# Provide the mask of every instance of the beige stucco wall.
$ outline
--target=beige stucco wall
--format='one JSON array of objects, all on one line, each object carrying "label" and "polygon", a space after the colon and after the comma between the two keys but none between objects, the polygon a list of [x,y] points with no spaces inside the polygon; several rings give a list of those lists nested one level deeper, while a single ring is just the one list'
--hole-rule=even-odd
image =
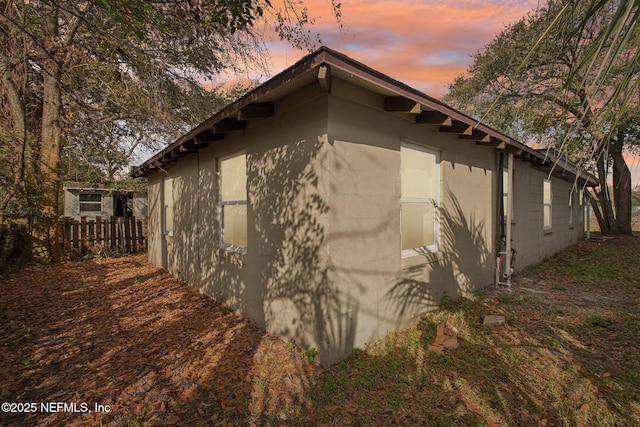
[{"label": "beige stucco wall", "polygon": [[142,196],[134,195],[133,198],[133,215],[137,218],[143,218],[147,217],[148,213],[148,200],[146,196]]},{"label": "beige stucco wall", "polygon": [[[276,102],[274,118],[251,121],[247,129],[149,176],[149,258],[205,293],[237,309],[256,324],[285,339],[293,339],[303,348],[316,347],[324,364],[333,363],[391,330],[403,328],[440,303],[445,294],[453,297],[494,284],[498,155],[494,150],[414,122],[414,116],[383,112],[383,97],[335,77],[330,94],[324,93],[316,82]],[[438,251],[402,258],[400,236],[400,148],[403,141],[432,148],[440,153],[440,179]],[[581,229],[576,217],[574,230],[568,230],[560,201],[568,198],[564,184],[554,182],[553,233],[545,233],[535,223],[542,215],[542,174],[521,161],[516,164],[514,241],[521,264],[533,262],[578,240]],[[220,248],[218,159],[241,151],[247,154],[248,218],[248,243],[246,253]],[[174,236],[162,235],[162,179],[174,177]]]},{"label": "beige stucco wall", "polygon": [[[237,309],[259,326],[284,339],[294,339],[303,347],[318,347],[315,338],[324,318],[324,296],[329,294],[326,235],[328,231],[328,192],[321,177],[328,168],[326,164],[327,136],[327,97],[317,83],[277,102],[275,117],[251,122],[246,130],[231,135],[221,143],[202,150],[195,155],[176,163],[149,177],[149,216],[150,232],[149,259],[208,294]],[[241,252],[220,248],[219,186],[217,168],[218,159],[244,150],[247,156],[248,215],[247,252]],[[174,178],[174,211],[175,219],[173,236],[162,235],[162,179]]]},{"label": "beige stucco wall", "polygon": [[[392,114],[383,111],[384,98],[342,81],[334,81],[329,102],[329,137],[332,142],[329,154],[330,173],[326,175],[331,191],[329,244],[332,282],[339,284],[340,308],[330,331],[340,331],[341,348],[360,347],[379,338],[389,331],[407,326],[418,317],[439,304],[444,294],[455,297],[490,284],[494,274],[492,208],[495,204],[495,182],[496,157],[493,151],[439,131],[435,127],[416,125],[413,115]],[[401,254],[400,229],[400,146],[403,141],[428,147],[440,152],[440,227],[438,252],[403,258]]]},{"label": "beige stucco wall", "polygon": [[551,176],[552,186],[552,228],[544,231],[543,224],[543,181],[549,177],[547,172],[535,169],[525,162],[517,160],[514,163],[514,218],[512,222],[513,246],[517,251],[516,270],[520,270],[529,265],[539,262],[557,252],[580,241],[584,235],[581,209],[578,195],[574,191],[573,202],[573,218],[572,225],[569,224],[569,194],[574,183],[571,178],[564,179],[555,176]]},{"label": "beige stucco wall", "polygon": [[148,177],[147,186],[148,208],[148,239],[147,254],[148,258],[151,263],[168,269],[165,258],[163,260],[163,239],[161,227],[162,209],[162,192],[161,181],[162,177],[161,173],[156,173]]}]

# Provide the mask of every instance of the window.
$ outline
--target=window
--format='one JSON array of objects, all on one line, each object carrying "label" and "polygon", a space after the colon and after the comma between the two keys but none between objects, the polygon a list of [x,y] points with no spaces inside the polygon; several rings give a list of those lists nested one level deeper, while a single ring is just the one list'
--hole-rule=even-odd
[{"label": "window", "polygon": [[551,181],[546,179],[543,182],[543,226],[544,230],[550,230],[552,227],[552,194]]},{"label": "window", "polygon": [[502,175],[502,184],[503,200],[502,204],[503,208],[503,217],[506,222],[509,199],[509,180],[508,169],[504,167]]},{"label": "window", "polygon": [[93,213],[102,211],[102,194],[98,193],[80,193],[79,198],[80,212],[91,212]]},{"label": "window", "polygon": [[243,248],[247,246],[247,185],[246,162],[246,155],[242,153],[233,156],[221,159],[219,163],[221,207],[221,245],[224,247],[230,247],[234,246]]},{"label": "window", "polygon": [[402,143],[401,150],[401,235],[402,252],[404,256],[416,254],[423,250],[433,250],[437,249],[438,229],[439,160],[438,153],[423,147]]},{"label": "window", "polygon": [[172,236],[174,231],[174,195],[173,191],[174,183],[174,178],[168,178],[163,181],[163,204],[164,208],[163,221],[163,233],[167,235]]}]

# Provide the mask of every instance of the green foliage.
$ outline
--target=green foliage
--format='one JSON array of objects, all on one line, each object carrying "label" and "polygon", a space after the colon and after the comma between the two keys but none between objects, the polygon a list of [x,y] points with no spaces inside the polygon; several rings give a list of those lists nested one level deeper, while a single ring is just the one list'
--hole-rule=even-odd
[{"label": "green foliage", "polygon": [[[473,62],[465,75],[456,78],[444,100],[522,141],[534,141],[554,149],[587,170],[596,171],[602,188],[606,188],[609,156],[614,164],[614,189],[630,188],[630,176],[622,152],[624,148],[636,147],[640,134],[640,29],[638,25],[640,2],[632,0],[614,1],[591,0],[582,2],[567,0],[549,0],[547,4],[518,22],[507,27],[488,44],[483,51],[475,54]],[[631,233],[630,221],[624,213],[630,204],[628,192],[619,190],[613,199],[608,192],[601,192],[601,227],[604,233]],[[616,213],[610,208],[615,198]],[[620,216],[620,223],[616,223],[616,215]]]},{"label": "green foliage", "polygon": [[0,272],[7,270],[12,270],[18,268],[29,260],[27,252],[29,248],[29,235],[27,227],[23,225],[13,224],[0,226]]},{"label": "green foliage", "polygon": [[312,347],[307,350],[306,350],[304,354],[306,358],[309,363],[313,363],[318,361],[318,356],[319,354],[316,348]]},{"label": "green foliage", "polygon": [[[0,69],[3,80],[0,92],[0,162],[10,167],[0,168],[0,201],[12,198],[16,188],[31,196],[33,187],[25,188],[21,182],[38,176],[43,138],[52,129],[43,129],[43,107],[60,98],[62,104],[60,114],[44,124],[61,122],[60,139],[55,138],[47,157],[54,163],[48,167],[63,179],[93,182],[111,180],[123,172],[128,164],[138,163],[255,85],[255,80],[228,88],[221,76],[233,75],[246,76],[251,71],[266,74],[268,66],[267,54],[258,28],[275,26],[282,37],[299,46],[312,46],[317,41],[308,28],[313,22],[303,2],[288,0],[276,4],[266,0],[220,0],[151,2],[142,0],[100,0],[94,2],[23,0],[8,0],[0,9]],[[45,101],[44,80],[49,75],[58,78],[61,89],[58,93],[46,92],[51,99]],[[29,139],[29,149],[21,156],[20,139],[25,134]],[[338,19],[340,5],[332,1]],[[52,66],[60,69],[45,72]]]},{"label": "green foliage", "polygon": [[124,179],[107,183],[107,186],[115,191],[124,190],[134,193],[138,195],[142,195],[147,193],[146,179],[142,178],[133,178],[127,177]]},{"label": "green foliage", "polygon": [[5,258],[9,256],[13,253],[15,242],[15,236],[11,235],[12,234],[2,235],[2,240],[0,243],[0,248],[2,256],[2,258]]},{"label": "green foliage", "polygon": [[590,314],[585,317],[585,321],[590,325],[605,328],[610,328],[614,323],[613,319],[595,314]]},{"label": "green foliage", "polygon": [[[596,130],[607,132],[615,128],[621,121],[606,113],[610,110],[620,111],[621,106],[609,103],[610,97],[626,79],[628,55],[636,55],[640,44],[637,32],[631,32],[618,56],[607,56],[601,51],[595,55],[598,40],[617,23],[619,9],[608,1],[595,11],[593,2],[577,2],[550,0],[548,5],[502,31],[480,52],[476,53],[466,75],[458,77],[450,87],[447,101],[524,140],[534,137],[540,141],[553,139],[556,147],[573,156],[576,161],[592,159],[598,151],[585,145],[598,142],[593,140]],[[638,108],[637,94],[625,107]],[[605,76],[597,73],[607,66]],[[592,61],[590,68],[585,66],[585,61]]]},{"label": "green foliage", "polygon": [[441,301],[441,305],[443,306],[447,306],[451,304],[453,300],[452,299],[450,295],[445,291],[442,296]]},{"label": "green foliage", "polygon": [[300,349],[297,344],[293,339],[289,339],[286,344],[286,347],[289,351],[298,353],[306,359],[309,363],[313,363],[318,361],[319,353],[316,348],[312,347],[306,350]]},{"label": "green foliage", "polygon": [[514,299],[514,295],[512,293],[502,292],[499,295],[499,299],[501,303],[506,304],[512,303]]}]

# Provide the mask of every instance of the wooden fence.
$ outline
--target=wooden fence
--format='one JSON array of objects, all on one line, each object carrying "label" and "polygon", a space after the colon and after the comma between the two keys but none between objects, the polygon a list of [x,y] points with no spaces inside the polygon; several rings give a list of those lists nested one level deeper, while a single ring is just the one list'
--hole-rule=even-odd
[{"label": "wooden fence", "polygon": [[84,256],[88,254],[133,253],[146,251],[147,240],[146,221],[134,217],[120,218],[112,217],[104,219],[98,215],[95,220],[82,217],[79,221],[69,217],[62,218],[58,224],[58,240],[64,252],[71,256]]}]

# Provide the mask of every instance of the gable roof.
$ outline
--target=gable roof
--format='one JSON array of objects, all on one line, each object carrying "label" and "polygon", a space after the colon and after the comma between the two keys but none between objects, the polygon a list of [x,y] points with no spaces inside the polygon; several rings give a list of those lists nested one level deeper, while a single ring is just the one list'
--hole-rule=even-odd
[{"label": "gable roof", "polygon": [[534,166],[563,177],[579,175],[579,181],[589,186],[597,186],[597,180],[568,161],[557,162],[545,153],[529,147],[428,95],[327,47],[321,47],[316,51],[304,57],[298,62],[219,111],[129,173],[133,177],[145,176],[194,153],[214,142],[223,140],[231,133],[245,129],[248,121],[273,116],[275,101],[317,80],[323,89],[330,93],[332,75],[344,79],[384,96],[385,100],[385,111],[414,113],[416,124],[436,125],[439,131],[455,133],[462,139],[475,140],[476,144],[491,147],[495,150],[511,153]]}]

